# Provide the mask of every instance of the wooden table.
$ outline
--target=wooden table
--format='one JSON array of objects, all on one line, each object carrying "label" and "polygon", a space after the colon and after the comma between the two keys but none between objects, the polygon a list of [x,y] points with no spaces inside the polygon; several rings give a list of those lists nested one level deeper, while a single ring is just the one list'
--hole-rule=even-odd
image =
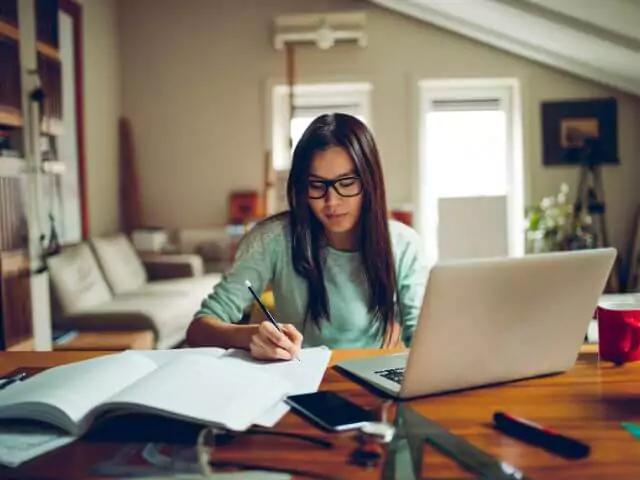
[{"label": "wooden table", "polygon": [[[585,352],[574,368],[566,374],[411,401],[411,406],[487,452],[512,464],[531,478],[592,478],[603,479],[640,478],[640,443],[621,427],[620,421],[640,422],[640,362],[617,367],[607,363],[599,363],[593,353]],[[290,412],[277,426],[278,430],[302,432],[331,439],[335,446],[330,450],[285,438],[255,436],[239,439],[239,443],[225,446],[224,457],[265,465],[283,465],[323,473],[334,478],[363,479],[380,478],[380,471],[347,464],[348,457],[355,445],[352,433],[338,434],[325,434]],[[0,469],[0,478],[88,478],[92,466],[122,448],[122,444],[93,442],[81,440],[29,462],[16,469]],[[491,414],[496,410],[504,410],[543,424],[586,441],[592,446],[592,455],[584,460],[568,461],[505,436],[490,427]],[[19,367],[49,367],[112,352],[0,352],[0,373],[5,373]],[[325,375],[321,389],[337,391],[365,407],[372,408],[380,405],[382,398],[366,388],[347,379],[331,367]],[[449,460],[436,453],[427,451],[425,458],[425,472],[432,478],[472,478]],[[350,357],[377,355],[379,351],[335,351],[331,363]]]}]

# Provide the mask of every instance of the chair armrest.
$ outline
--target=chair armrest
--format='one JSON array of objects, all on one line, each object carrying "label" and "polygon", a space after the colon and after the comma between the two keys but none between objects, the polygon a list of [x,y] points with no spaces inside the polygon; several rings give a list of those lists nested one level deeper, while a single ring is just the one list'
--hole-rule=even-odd
[{"label": "chair armrest", "polygon": [[169,279],[189,277],[198,277],[204,275],[204,267],[202,257],[195,254],[171,254],[149,253],[140,253],[140,257],[145,267],[149,281],[164,279]]}]

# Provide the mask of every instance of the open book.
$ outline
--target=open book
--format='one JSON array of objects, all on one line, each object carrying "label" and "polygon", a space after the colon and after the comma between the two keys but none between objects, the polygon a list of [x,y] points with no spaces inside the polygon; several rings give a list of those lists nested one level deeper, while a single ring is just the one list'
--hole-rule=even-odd
[{"label": "open book", "polygon": [[293,389],[292,384],[283,378],[249,363],[244,363],[225,358],[223,349],[199,349],[180,354],[169,352],[141,352],[129,351],[53,368],[12,386],[0,392],[0,418],[15,418],[37,420],[57,426],[75,436],[84,434],[98,418],[105,416],[132,412],[151,413],[242,431],[250,427],[259,416],[280,403]]},{"label": "open book", "polygon": [[0,391],[0,419],[31,419],[47,423],[25,427],[19,424],[0,425],[0,464],[14,467],[42,454],[69,443],[84,433],[102,416],[131,412],[148,412],[241,430],[253,423],[264,426],[273,426],[290,409],[283,400],[285,395],[317,391],[331,356],[331,351],[323,347],[302,349],[299,362],[257,362],[246,351],[232,349],[202,348],[169,350],[129,351],[58,367],[43,372],[27,380]]}]

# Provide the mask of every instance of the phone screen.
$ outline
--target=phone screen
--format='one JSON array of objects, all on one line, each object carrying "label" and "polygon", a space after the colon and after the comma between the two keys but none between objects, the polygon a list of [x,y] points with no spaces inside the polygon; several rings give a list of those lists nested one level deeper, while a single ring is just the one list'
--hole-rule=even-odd
[{"label": "phone screen", "polygon": [[345,430],[354,428],[358,428],[367,422],[374,421],[374,417],[372,413],[341,396],[331,391],[320,391],[314,393],[290,396],[285,400],[292,408],[313,420],[325,428],[332,430]]}]

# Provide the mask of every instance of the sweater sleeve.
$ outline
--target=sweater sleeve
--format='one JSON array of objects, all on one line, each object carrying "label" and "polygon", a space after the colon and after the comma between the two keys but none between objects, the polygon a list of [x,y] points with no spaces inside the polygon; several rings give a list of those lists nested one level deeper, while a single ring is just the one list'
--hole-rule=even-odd
[{"label": "sweater sleeve", "polygon": [[260,295],[271,281],[274,275],[276,259],[284,243],[282,239],[283,231],[272,224],[265,224],[254,227],[239,243],[232,268],[224,275],[219,283],[214,286],[213,290],[202,302],[199,310],[195,313],[194,317],[207,316],[212,316],[224,322],[235,323],[240,321],[245,310],[254,300],[245,283],[246,279],[250,282],[255,292]]},{"label": "sweater sleeve", "polygon": [[399,304],[401,317],[402,337],[405,346],[410,347],[421,309],[427,281],[428,269],[420,237],[415,231],[407,231],[403,239],[397,277]]}]

